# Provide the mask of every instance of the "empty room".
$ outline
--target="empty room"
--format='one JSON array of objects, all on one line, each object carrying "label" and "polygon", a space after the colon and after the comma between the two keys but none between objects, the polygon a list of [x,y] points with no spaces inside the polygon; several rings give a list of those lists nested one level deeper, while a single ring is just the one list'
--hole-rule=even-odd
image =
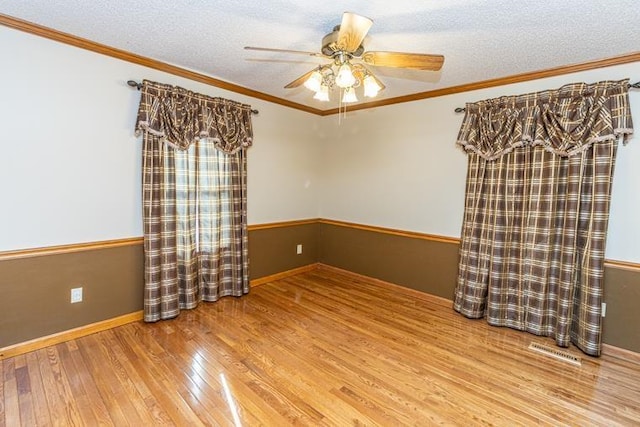
[{"label": "empty room", "polygon": [[156,1],[0,1],[0,182],[0,426],[174,426],[529,425],[631,426],[640,424],[640,147],[632,122],[640,123],[640,9],[634,1],[397,1]]}]

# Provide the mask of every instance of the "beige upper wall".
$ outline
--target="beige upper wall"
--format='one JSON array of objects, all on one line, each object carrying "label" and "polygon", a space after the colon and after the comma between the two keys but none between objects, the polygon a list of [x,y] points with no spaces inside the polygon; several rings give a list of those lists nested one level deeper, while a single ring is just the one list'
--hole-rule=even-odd
[{"label": "beige upper wall", "polygon": [[[132,135],[139,94],[125,85],[126,80],[146,78],[185,87],[195,91],[249,103],[261,111],[254,119],[255,145],[249,151],[249,224],[321,217],[457,237],[462,215],[466,157],[453,145],[463,116],[452,111],[469,101],[554,88],[572,82],[628,78],[640,81],[640,63],[631,64],[349,113],[339,125],[337,116],[320,117],[227,91],[0,26],[0,46],[6,60],[0,70],[0,116],[4,122],[0,129],[3,154],[0,158],[0,179],[3,183],[3,208],[0,214],[0,251],[137,236],[141,236],[140,139]],[[640,171],[632,162],[640,158],[638,136],[619,151],[614,182],[607,258],[640,263],[640,224],[635,220],[640,209]],[[634,118],[640,117],[640,91],[630,92]]]},{"label": "beige upper wall", "polygon": [[[632,82],[640,80],[640,62],[545,79],[405,103],[350,113],[337,127],[337,116],[324,117],[325,128],[333,130],[321,139],[322,183],[320,193],[320,217],[459,238],[464,204],[464,185],[466,177],[466,156],[454,145],[463,116],[454,112],[455,107],[464,107],[465,103],[507,95],[514,95],[556,88],[568,83],[584,81],[589,82],[630,78]],[[615,170],[608,241],[606,258],[640,263],[640,223],[637,219],[640,208],[640,166],[640,90],[631,90],[630,95],[633,117],[636,121],[636,135],[627,146],[620,146]]]},{"label": "beige upper wall", "polygon": [[126,85],[128,79],[141,80],[145,78],[247,103],[261,111],[253,120],[255,144],[248,152],[248,223],[258,223],[316,217],[318,210],[316,137],[321,117],[244,96],[147,68],[0,26],[0,49],[5,59],[0,68],[0,105],[2,154],[0,158],[0,181],[2,185],[2,208],[0,212],[0,251],[141,236],[141,138],[136,138],[133,131],[140,94]]}]

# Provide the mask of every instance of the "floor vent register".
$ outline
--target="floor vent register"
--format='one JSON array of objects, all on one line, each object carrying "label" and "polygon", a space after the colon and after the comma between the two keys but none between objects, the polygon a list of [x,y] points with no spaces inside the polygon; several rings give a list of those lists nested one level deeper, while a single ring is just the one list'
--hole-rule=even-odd
[{"label": "floor vent register", "polygon": [[581,359],[578,357],[573,355],[568,352],[560,350],[538,343],[532,342],[528,348],[533,351],[543,354],[576,366],[581,366]]}]

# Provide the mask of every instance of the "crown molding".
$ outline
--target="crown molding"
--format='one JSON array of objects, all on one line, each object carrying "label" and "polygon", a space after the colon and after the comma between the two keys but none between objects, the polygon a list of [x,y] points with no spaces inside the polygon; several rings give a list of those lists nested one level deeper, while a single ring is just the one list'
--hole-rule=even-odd
[{"label": "crown molding", "polygon": [[[0,25],[108,56],[168,73],[174,75],[251,97],[324,117],[339,113],[338,108],[322,110],[260,92],[173,65],[105,45],[96,42],[3,14],[0,14]],[[497,78],[428,91],[349,106],[348,111],[354,111],[368,109],[431,98],[534,80],[636,62],[640,62],[640,51],[603,59],[573,64]]]},{"label": "crown molding", "polygon": [[0,13],[0,25],[42,37],[76,47],[154,69],[233,92],[317,115],[323,114],[321,110],[270,95],[218,79],[193,71],[112,47],[33,23],[6,15]]},{"label": "crown molding", "polygon": [[[578,72],[591,70],[636,62],[640,62],[640,51],[628,54],[602,59],[573,64],[497,78],[434,90],[376,101],[358,104],[348,108],[348,111],[367,109],[407,102],[471,91],[488,88],[535,80]],[[323,110],[321,114],[325,116],[339,113],[337,109]]]}]

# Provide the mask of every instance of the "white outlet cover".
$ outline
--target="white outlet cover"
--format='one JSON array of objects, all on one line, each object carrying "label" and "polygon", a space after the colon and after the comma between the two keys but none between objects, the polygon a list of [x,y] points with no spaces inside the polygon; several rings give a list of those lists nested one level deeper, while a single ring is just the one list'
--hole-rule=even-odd
[{"label": "white outlet cover", "polygon": [[302,254],[302,249],[303,251],[302,244],[298,244],[296,248],[296,253],[298,254]]},{"label": "white outlet cover", "polygon": [[80,287],[79,288],[75,288],[71,289],[71,303],[77,303],[82,301],[83,299],[83,289],[84,288]]}]

